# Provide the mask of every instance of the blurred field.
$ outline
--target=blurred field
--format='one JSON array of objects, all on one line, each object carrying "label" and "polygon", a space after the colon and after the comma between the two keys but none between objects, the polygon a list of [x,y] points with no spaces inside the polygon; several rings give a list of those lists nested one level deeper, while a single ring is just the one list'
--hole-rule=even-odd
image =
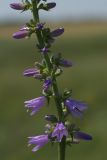
[{"label": "blurred field", "polygon": [[[85,24],[80,23],[76,24],[64,24],[65,28],[65,34],[57,39],[52,49],[54,53],[61,52],[65,58],[72,59],[74,66],[69,69],[64,69],[64,74],[58,78],[59,88],[60,86],[61,91],[65,88],[72,88],[73,92],[73,98],[85,101],[89,104],[89,108],[82,120],[76,120],[76,123],[80,126],[83,131],[90,133],[93,137],[93,142],[82,142],[78,145],[73,145],[71,148],[67,147],[67,156],[66,160],[106,160],[107,155],[106,151],[107,139],[107,124],[106,126],[107,118],[107,58],[107,23],[91,23]],[[0,97],[0,102],[1,106],[0,117],[0,159],[5,160],[31,160],[29,159],[36,160],[34,159],[41,160],[41,159],[48,160],[57,160],[57,152],[56,145],[54,146],[48,145],[36,153],[32,153],[30,148],[27,147],[27,137],[31,135],[41,134],[44,130],[44,125],[45,123],[43,118],[45,114],[49,113],[51,111],[55,112],[54,105],[53,102],[49,108],[45,107],[38,112],[39,113],[31,118],[24,108],[23,101],[37,97],[41,95],[41,83],[31,78],[23,78],[22,73],[25,68],[32,67],[35,61],[36,61],[40,58],[35,47],[36,46],[34,38],[30,40],[14,40],[11,38],[11,34],[18,30],[18,26],[1,26],[0,29]],[[50,26],[55,27],[58,25],[57,24],[53,25]],[[74,118],[72,121],[75,122]]]}]

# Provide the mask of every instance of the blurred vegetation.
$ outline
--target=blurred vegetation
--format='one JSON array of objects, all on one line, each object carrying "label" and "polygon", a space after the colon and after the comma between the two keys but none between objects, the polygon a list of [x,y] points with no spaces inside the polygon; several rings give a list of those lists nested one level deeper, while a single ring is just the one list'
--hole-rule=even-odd
[{"label": "blurred vegetation", "polygon": [[[58,80],[59,87],[62,92],[64,88],[72,88],[73,92],[72,94],[73,98],[85,101],[89,104],[89,108],[85,114],[83,119],[79,120],[76,120],[76,122],[80,127],[81,125],[81,130],[87,132],[93,136],[93,142],[82,142],[78,145],[73,145],[71,148],[67,147],[66,160],[106,160],[107,155],[106,151],[107,137],[107,127],[106,123],[107,119],[107,53],[107,23],[89,23],[87,24],[64,24],[65,28],[65,34],[57,39],[52,49],[53,53],[61,52],[65,58],[71,59],[74,64],[72,68],[68,69],[64,69],[64,74],[59,77]],[[27,137],[32,135],[41,134],[44,132],[44,126],[46,123],[44,120],[44,115],[50,112],[50,111],[54,113],[55,111],[54,103],[51,103],[50,107],[45,107],[40,110],[35,116],[31,117],[29,115],[26,111],[24,107],[24,101],[37,97],[41,95],[41,83],[31,78],[26,78],[22,76],[22,72],[27,68],[33,66],[34,62],[40,60],[40,56],[35,48],[36,45],[34,37],[30,40],[13,40],[10,35],[18,30],[18,26],[1,26],[0,29],[0,97],[0,102],[1,106],[0,117],[0,159],[5,160],[28,160],[33,159],[42,160],[40,159],[49,160],[57,160],[57,145],[52,146],[49,144],[45,147],[33,154],[30,147],[27,147]],[[54,27],[58,26],[55,23]],[[73,123],[75,120],[72,119]]]}]

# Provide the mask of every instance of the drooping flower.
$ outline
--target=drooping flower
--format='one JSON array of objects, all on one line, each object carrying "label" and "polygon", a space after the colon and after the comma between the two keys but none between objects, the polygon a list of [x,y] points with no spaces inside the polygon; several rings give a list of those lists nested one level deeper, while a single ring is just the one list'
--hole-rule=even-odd
[{"label": "drooping flower", "polygon": [[52,80],[50,79],[46,79],[44,82],[43,86],[43,90],[46,91],[47,91],[52,84]]},{"label": "drooping flower", "polygon": [[61,123],[57,123],[56,127],[55,127],[53,132],[52,133],[52,137],[57,137],[57,141],[60,142],[61,142],[61,141],[63,137],[63,136],[67,136],[68,134],[68,132],[66,128],[62,122]]},{"label": "drooping flower", "polygon": [[29,138],[28,145],[33,145],[31,144],[36,145],[32,150],[34,152],[38,150],[42,147],[49,142],[48,135],[38,135],[40,136],[28,137]]},{"label": "drooping flower", "polygon": [[42,77],[41,73],[40,75],[40,70],[36,68],[29,68],[27,69],[23,72],[23,74],[24,76],[29,77],[33,77],[39,79],[43,78]]},{"label": "drooping flower", "polygon": [[21,39],[27,37],[29,33],[29,31],[27,30],[22,30],[24,31],[19,31],[14,33],[13,36],[13,38],[17,39]]},{"label": "drooping flower", "polygon": [[92,136],[83,132],[79,131],[77,131],[73,133],[73,137],[78,140],[92,140]]},{"label": "drooping flower", "polygon": [[21,3],[11,3],[10,6],[12,9],[19,10],[24,10],[24,9],[26,5],[25,5]]},{"label": "drooping flower", "polygon": [[56,37],[62,35],[64,32],[64,28],[59,28],[54,30],[50,33],[52,37]]},{"label": "drooping flower", "polygon": [[26,101],[24,102],[25,106],[27,109],[31,109],[31,111],[30,115],[34,115],[36,112],[40,110],[40,108],[44,106],[46,101],[46,100],[45,96],[40,96],[42,97],[35,98],[31,100]]},{"label": "drooping flower", "polygon": [[72,115],[76,117],[81,117],[82,116],[82,112],[87,109],[87,105],[85,103],[75,100],[71,99],[67,99],[65,102],[65,106],[66,106],[69,112],[71,112]]}]

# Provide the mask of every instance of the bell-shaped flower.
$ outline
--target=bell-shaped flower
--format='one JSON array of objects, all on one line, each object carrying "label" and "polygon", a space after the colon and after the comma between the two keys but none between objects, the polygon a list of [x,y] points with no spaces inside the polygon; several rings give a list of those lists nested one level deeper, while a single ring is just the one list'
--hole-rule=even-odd
[{"label": "bell-shaped flower", "polygon": [[36,68],[29,68],[27,69],[23,72],[23,75],[26,77],[33,77],[37,79],[41,79],[42,77],[41,73],[40,75],[40,70]]},{"label": "bell-shaped flower", "polygon": [[45,96],[40,96],[42,97],[35,98],[31,100],[29,100],[24,102],[25,106],[28,110],[32,110],[31,111],[30,115],[34,115],[36,112],[40,110],[40,108],[42,108],[45,104],[46,100]]},{"label": "bell-shaped flower", "polygon": [[50,79],[46,79],[44,82],[43,86],[43,90],[46,91],[49,89],[52,84],[52,80]]},{"label": "bell-shaped flower", "polygon": [[63,137],[63,136],[67,136],[68,134],[68,132],[66,128],[62,122],[61,123],[57,123],[55,129],[54,127],[54,131],[52,133],[51,137],[56,137],[58,142],[62,142],[61,141]]},{"label": "bell-shaped flower", "polygon": [[84,140],[89,141],[87,140],[92,140],[92,136],[83,132],[79,131],[77,131],[73,133],[73,137],[77,140]]},{"label": "bell-shaped flower", "polygon": [[66,101],[65,99],[65,105],[70,113],[74,116],[77,117],[81,117],[83,112],[83,111],[87,109],[87,105],[85,103],[75,100],[71,99],[67,99]]},{"label": "bell-shaped flower", "polygon": [[38,150],[42,147],[49,142],[48,135],[38,135],[40,136],[28,137],[29,138],[28,145],[37,145],[31,150],[34,152]]}]

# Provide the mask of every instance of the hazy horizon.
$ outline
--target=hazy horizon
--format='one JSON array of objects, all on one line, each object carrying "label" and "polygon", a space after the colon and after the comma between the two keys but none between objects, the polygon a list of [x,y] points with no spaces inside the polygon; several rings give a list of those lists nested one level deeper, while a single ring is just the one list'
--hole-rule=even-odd
[{"label": "hazy horizon", "polygon": [[[45,20],[57,21],[66,20],[84,20],[89,19],[103,20],[107,20],[107,0],[71,0],[67,0],[67,3],[66,0],[51,0],[53,1],[57,3],[57,5],[54,9],[49,11],[49,12],[44,11],[40,11],[42,12],[41,16],[42,14],[41,18]],[[20,14],[20,11],[16,11],[10,8],[9,5],[10,3],[17,2],[17,3],[22,1],[20,0],[1,0],[0,11],[0,23],[7,21],[14,21],[21,20],[21,21],[29,19],[31,15],[29,11],[24,13]],[[50,0],[47,2],[51,2],[52,1]]]}]

